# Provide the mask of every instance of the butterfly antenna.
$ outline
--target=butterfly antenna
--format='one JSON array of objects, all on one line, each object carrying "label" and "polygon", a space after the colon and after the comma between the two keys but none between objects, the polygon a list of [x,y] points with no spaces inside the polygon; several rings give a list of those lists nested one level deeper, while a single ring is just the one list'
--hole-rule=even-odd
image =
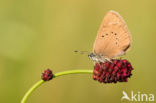
[{"label": "butterfly antenna", "polygon": [[90,52],[86,51],[80,51],[76,50],[73,52],[81,54],[90,54]]}]

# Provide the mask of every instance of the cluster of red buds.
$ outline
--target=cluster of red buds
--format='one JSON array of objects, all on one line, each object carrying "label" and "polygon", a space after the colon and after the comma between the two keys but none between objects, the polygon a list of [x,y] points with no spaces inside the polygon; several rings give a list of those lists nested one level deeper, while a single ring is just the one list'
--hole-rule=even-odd
[{"label": "cluster of red buds", "polygon": [[133,69],[133,68],[128,60],[122,59],[124,60],[118,59],[120,60],[116,59],[114,59],[110,61],[106,61],[103,63],[104,62],[97,63],[95,64],[93,74],[93,78],[94,80],[98,80],[101,84],[102,82],[105,83],[110,83],[123,82],[127,82],[129,77],[132,75],[131,72]]},{"label": "cluster of red buds", "polygon": [[[111,61],[107,61],[98,63],[95,64],[93,72],[93,79],[99,81],[100,83],[104,82],[102,83],[110,83],[123,82],[127,82],[128,80],[128,78],[130,78],[132,74],[131,72],[133,69],[133,67],[132,67],[130,62],[128,60],[124,59],[123,60],[121,59],[112,59]],[[54,76],[54,75],[50,69],[46,69],[46,71],[45,69],[41,76],[42,80],[47,81],[51,80]]]},{"label": "cluster of red buds", "polygon": [[42,80],[47,81],[51,80],[53,77],[54,76],[51,70],[50,69],[46,69],[46,71],[45,69],[41,76]]}]

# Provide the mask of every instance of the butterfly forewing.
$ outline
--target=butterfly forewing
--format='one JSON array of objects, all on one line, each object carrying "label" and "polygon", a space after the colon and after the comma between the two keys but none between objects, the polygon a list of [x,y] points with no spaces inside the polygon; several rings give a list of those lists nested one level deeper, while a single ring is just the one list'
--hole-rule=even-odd
[{"label": "butterfly forewing", "polygon": [[127,27],[124,21],[120,15],[114,11],[109,11],[104,18],[98,32],[96,39],[94,43],[93,52],[98,55],[104,56],[106,58],[111,58],[109,59],[125,54],[125,52],[129,49],[131,42],[131,37],[130,32],[129,32]]}]

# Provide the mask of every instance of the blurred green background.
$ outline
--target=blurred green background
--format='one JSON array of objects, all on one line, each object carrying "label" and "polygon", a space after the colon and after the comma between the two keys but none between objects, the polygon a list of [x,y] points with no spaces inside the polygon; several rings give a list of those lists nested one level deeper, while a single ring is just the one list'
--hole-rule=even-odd
[{"label": "blurred green background", "polygon": [[92,80],[92,76],[88,74],[76,75],[70,75],[57,78],[52,81],[46,83],[36,90],[28,99],[27,103],[100,103],[114,103],[112,102],[120,103],[123,89],[129,94],[133,90],[136,94],[139,90],[142,93],[149,93],[156,94],[156,73],[156,65],[155,61],[156,53],[156,0],[0,0],[0,82],[0,103],[19,103],[25,92],[35,83],[40,80],[40,76],[44,69],[51,68],[54,73],[72,69],[93,69],[93,62],[85,55],[80,55],[73,52],[75,50],[81,50],[92,51],[93,44],[97,31],[102,20],[107,11],[112,10],[118,11],[125,20],[126,21],[132,35],[133,40],[131,49],[124,58],[128,59],[133,65],[134,69],[132,78],[130,78],[128,83],[106,84],[102,84]]}]

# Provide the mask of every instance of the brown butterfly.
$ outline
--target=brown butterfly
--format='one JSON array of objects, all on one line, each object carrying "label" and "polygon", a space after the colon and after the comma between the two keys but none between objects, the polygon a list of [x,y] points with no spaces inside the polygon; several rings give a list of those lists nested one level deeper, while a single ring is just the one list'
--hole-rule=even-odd
[{"label": "brown butterfly", "polygon": [[116,57],[123,56],[130,47],[131,43],[131,35],[124,20],[123,19],[117,12],[111,10],[111,11],[108,12],[104,18],[97,34],[94,44],[93,49],[93,53],[89,54],[89,56],[93,61],[100,62],[104,62],[105,60],[105,59],[110,61],[112,59]]}]

